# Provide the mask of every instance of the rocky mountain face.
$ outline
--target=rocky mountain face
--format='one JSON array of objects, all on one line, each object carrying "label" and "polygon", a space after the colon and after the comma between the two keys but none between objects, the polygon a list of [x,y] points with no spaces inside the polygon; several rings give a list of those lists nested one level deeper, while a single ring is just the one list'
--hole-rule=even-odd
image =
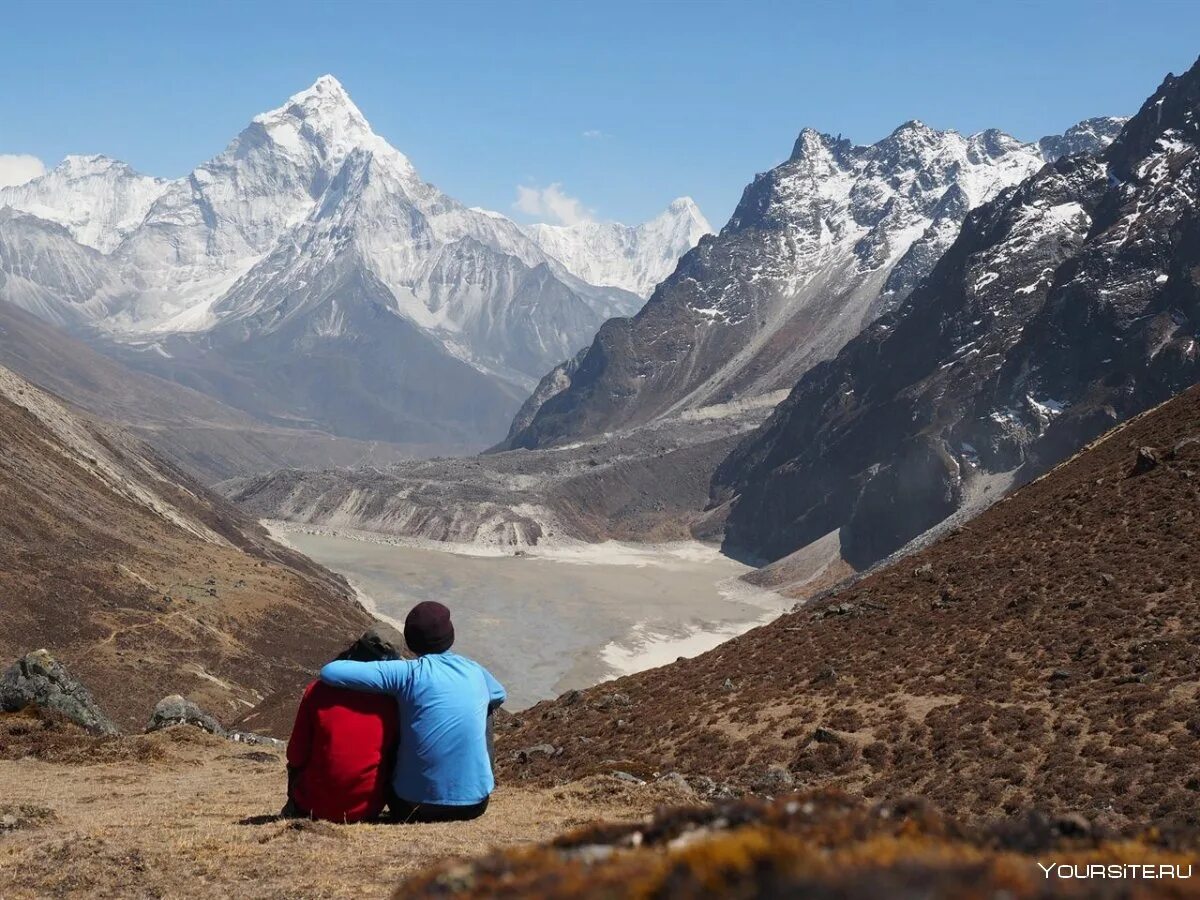
[{"label": "rocky mountain face", "polygon": [[970,215],[954,244],[902,305],[848,344],[839,356],[806,374],[766,424],[721,466],[713,483],[716,501],[735,497],[728,521],[727,543],[773,559],[838,531],[844,558],[858,568],[878,561],[991,488],[1039,475],[1107,428],[1183,390],[1196,380],[1200,301],[1200,222],[1198,218],[1200,65],[1180,77],[1170,76],[1102,154],[1065,156]]},{"label": "rocky mountain face", "polygon": [[655,218],[635,227],[613,222],[584,221],[568,225],[535,224],[524,229],[546,253],[562,263],[571,273],[591,284],[617,287],[647,299],[656,286],[672,272],[681,257],[713,229],[690,196],[674,200],[665,211]]},{"label": "rocky mountain face", "polygon": [[88,337],[95,346],[131,365],[188,385],[271,423],[330,430],[346,436],[400,442],[425,450],[477,449],[501,435],[538,377],[587,343],[602,320],[635,311],[642,298],[614,284],[654,277],[681,251],[702,216],[685,203],[627,235],[616,225],[609,243],[585,253],[570,235],[558,236],[580,271],[617,272],[603,285],[591,285],[504,216],[466,207],[420,179],[410,161],[375,133],[336,79],[326,76],[279,108],[258,116],[220,154],[178,181],[150,179],[104,157],[73,157],[35,181],[0,192],[0,297]]},{"label": "rocky mountain face", "polygon": [[1073,813],[1096,826],[1192,825],[1196,817],[1189,793],[1199,735],[1194,700],[1200,597],[1193,584],[1200,556],[1200,389],[1196,387],[1109,432],[1095,445],[926,548],[795,608],[791,613],[696,657],[564,695],[519,713],[512,727],[498,733],[498,768],[506,783],[558,784],[620,768],[644,781],[672,771],[706,797],[747,792],[777,796],[799,789],[849,786],[878,801],[921,795],[959,817],[978,818],[1038,806],[1053,814]]},{"label": "rocky mountain face", "polygon": [[968,211],[1043,168],[1045,155],[1069,144],[1097,148],[1109,139],[1119,120],[1090,120],[1063,136],[1028,145],[994,129],[966,137],[911,121],[872,146],[855,146],[846,140],[804,129],[787,162],[758,177],[747,188],[732,218],[718,236],[703,238],[636,316],[607,321],[568,379],[561,368],[554,378],[564,388],[546,399],[528,422],[512,434],[504,446],[532,448],[593,435],[684,410],[760,397],[792,386],[803,372],[830,357],[879,314],[898,306],[953,241]]},{"label": "rocky mountain face", "polygon": [[167,694],[185,693],[226,719],[234,719],[271,692],[294,686],[372,622],[339,578],[269,540],[265,531],[130,436],[74,410],[0,366],[0,593],[5,599],[0,624],[0,659],[15,660],[43,647],[89,687],[101,710],[120,726],[140,729],[154,703]]},{"label": "rocky mountain face", "polygon": [[250,515],[333,529],[352,529],[427,541],[472,545],[515,554],[536,547],[611,540],[652,542],[689,540],[706,504],[712,471],[762,418],[721,417],[651,425],[600,440],[538,453],[517,451],[462,458],[415,459],[384,466],[317,470],[284,469],[223,482],[219,489]]},{"label": "rocky mountain face", "polygon": [[97,250],[76,241],[65,226],[7,207],[0,207],[0,299],[27,310],[55,325],[83,326],[106,313],[105,297],[121,289],[107,258]]}]

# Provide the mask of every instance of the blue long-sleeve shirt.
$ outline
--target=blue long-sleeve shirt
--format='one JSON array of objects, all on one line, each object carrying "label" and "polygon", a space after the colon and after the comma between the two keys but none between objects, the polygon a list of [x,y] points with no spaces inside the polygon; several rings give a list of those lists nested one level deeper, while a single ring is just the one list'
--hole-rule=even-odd
[{"label": "blue long-sleeve shirt", "polygon": [[399,706],[399,743],[392,787],[399,798],[410,802],[460,806],[476,804],[490,795],[495,786],[486,740],[487,711],[505,701],[505,689],[483,666],[465,657],[447,651],[410,660],[370,662],[334,661],[321,668],[320,679],[333,686],[393,695]]}]

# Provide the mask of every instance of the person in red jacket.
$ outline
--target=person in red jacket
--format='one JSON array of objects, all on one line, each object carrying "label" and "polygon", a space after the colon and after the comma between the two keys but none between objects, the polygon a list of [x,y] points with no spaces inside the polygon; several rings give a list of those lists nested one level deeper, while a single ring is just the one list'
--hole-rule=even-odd
[{"label": "person in red jacket", "polygon": [[[299,707],[287,749],[288,781],[288,802],[281,815],[307,817],[347,823],[376,818],[386,805],[396,744],[398,708],[393,697],[333,687],[318,680],[308,684]],[[379,625],[366,633],[338,658],[365,662],[401,659],[401,653]]]}]

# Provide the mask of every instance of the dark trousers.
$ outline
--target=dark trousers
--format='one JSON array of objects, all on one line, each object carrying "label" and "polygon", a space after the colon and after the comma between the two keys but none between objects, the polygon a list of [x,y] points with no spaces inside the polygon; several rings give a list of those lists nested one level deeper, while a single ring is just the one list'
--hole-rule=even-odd
[{"label": "dark trousers", "polygon": [[415,803],[399,798],[389,790],[389,810],[394,820],[403,823],[430,823],[472,820],[482,816],[487,809],[489,801],[486,797],[478,803],[466,806],[423,803]]}]

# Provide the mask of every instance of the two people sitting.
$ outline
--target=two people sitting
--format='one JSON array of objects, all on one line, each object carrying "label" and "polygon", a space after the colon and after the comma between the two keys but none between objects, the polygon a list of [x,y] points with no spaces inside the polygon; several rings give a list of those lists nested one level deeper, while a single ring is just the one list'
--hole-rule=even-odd
[{"label": "two people sitting", "polygon": [[319,679],[306,687],[288,746],[288,802],[284,813],[341,822],[355,822],[379,817],[386,806],[399,822],[463,821],[483,815],[494,787],[490,747],[490,716],[507,698],[503,686],[479,663],[449,651],[455,639],[449,610],[439,602],[422,601],[405,618],[404,641],[417,658],[403,660],[397,647],[375,628],[321,670]]}]

